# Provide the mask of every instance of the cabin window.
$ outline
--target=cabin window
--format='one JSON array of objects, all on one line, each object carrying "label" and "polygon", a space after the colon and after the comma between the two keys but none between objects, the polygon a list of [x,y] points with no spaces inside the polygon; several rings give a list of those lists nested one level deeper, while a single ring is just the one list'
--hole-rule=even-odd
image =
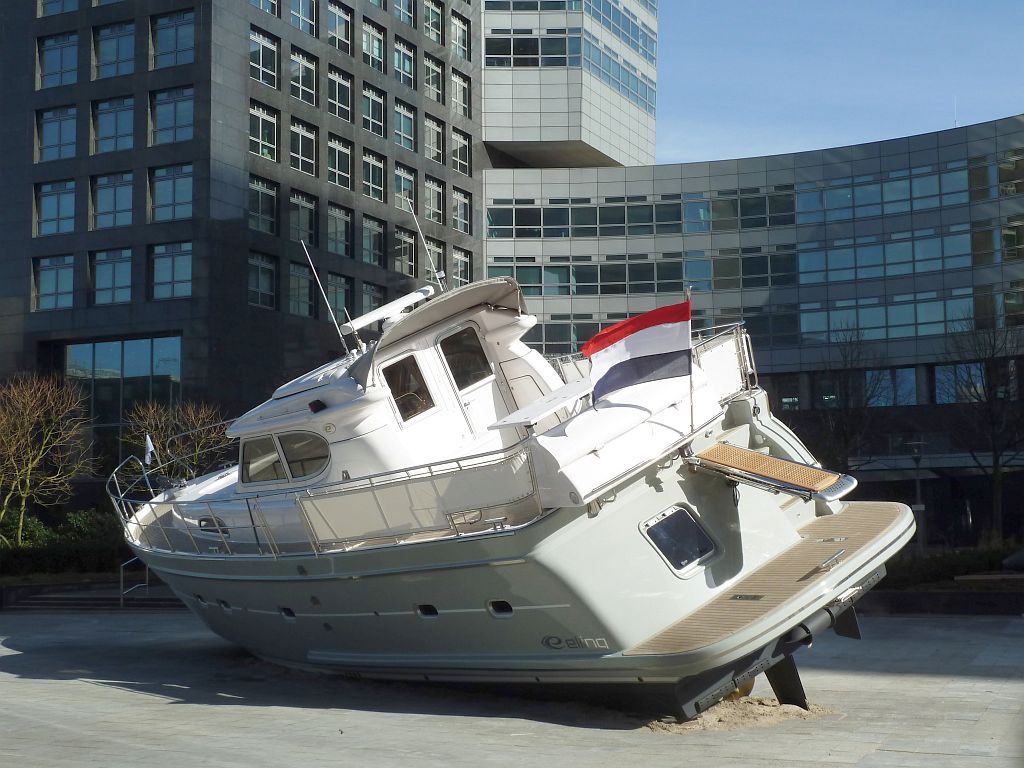
[{"label": "cabin window", "polygon": [[278,435],[278,440],[286,461],[290,475],[294,479],[318,474],[327,465],[329,458],[329,447],[327,441],[315,434],[304,432],[292,432]]},{"label": "cabin window", "polygon": [[677,504],[642,524],[641,529],[670,565],[679,572],[704,559],[714,552],[715,545],[690,510]]},{"label": "cabin window", "polygon": [[473,328],[467,327],[442,340],[440,347],[457,386],[460,391],[490,376],[492,372],[485,353]]},{"label": "cabin window", "polygon": [[403,421],[407,421],[432,408],[434,404],[422,373],[414,357],[411,355],[382,369],[383,375],[390,389],[395,402]]},{"label": "cabin window", "polygon": [[286,480],[287,476],[279,455],[274,439],[270,436],[265,436],[246,441],[243,445],[242,452],[242,482],[264,482]]}]

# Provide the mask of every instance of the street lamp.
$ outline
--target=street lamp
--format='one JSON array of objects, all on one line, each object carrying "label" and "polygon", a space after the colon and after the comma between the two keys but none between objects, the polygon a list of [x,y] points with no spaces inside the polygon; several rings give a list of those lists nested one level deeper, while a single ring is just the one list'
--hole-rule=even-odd
[{"label": "street lamp", "polygon": [[917,525],[916,552],[919,557],[923,557],[925,553],[927,540],[927,532],[925,512],[925,507],[922,501],[920,477],[920,466],[922,457],[923,441],[910,441],[905,444],[911,449],[911,457],[915,466],[915,503],[912,507]]}]

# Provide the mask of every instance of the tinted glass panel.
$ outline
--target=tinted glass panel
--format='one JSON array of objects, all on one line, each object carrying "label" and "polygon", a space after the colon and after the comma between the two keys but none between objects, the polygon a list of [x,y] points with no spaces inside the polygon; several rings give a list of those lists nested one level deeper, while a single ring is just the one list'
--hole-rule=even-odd
[{"label": "tinted glass panel", "polygon": [[432,408],[434,404],[422,374],[414,357],[410,356],[383,369],[383,375],[391,391],[402,418],[406,421]]},{"label": "tinted glass panel", "polygon": [[286,475],[275,444],[272,438],[268,436],[245,442],[243,446],[242,465],[242,482],[264,482],[286,479]]},{"label": "tinted glass panel", "polygon": [[311,433],[302,432],[281,434],[278,439],[288,465],[288,469],[293,479],[317,474],[327,465],[329,458],[329,448],[327,442],[319,436]]},{"label": "tinted glass panel", "polygon": [[488,361],[475,332],[472,328],[466,328],[444,339],[440,344],[443,355],[449,367],[458,389],[462,390],[473,384],[486,378],[492,374]]},{"label": "tinted glass panel", "polygon": [[706,556],[714,551],[714,544],[686,509],[678,508],[673,512],[656,520],[646,528],[646,532],[652,542],[675,569],[680,570]]}]

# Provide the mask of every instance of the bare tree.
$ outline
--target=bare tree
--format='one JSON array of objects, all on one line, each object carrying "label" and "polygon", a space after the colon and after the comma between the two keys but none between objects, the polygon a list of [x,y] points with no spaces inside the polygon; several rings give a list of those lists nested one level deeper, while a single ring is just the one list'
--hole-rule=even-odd
[{"label": "bare tree", "polygon": [[214,468],[227,458],[227,448],[232,442],[226,435],[227,425],[217,407],[207,403],[186,401],[170,404],[147,401],[134,405],[127,415],[126,439],[135,446],[145,448],[147,435],[152,441],[158,462],[163,473],[175,479],[190,479]]},{"label": "bare tree", "polygon": [[[75,384],[57,377],[34,374],[18,374],[0,385],[0,492],[2,499],[0,522],[10,513],[18,515],[13,544],[21,547],[26,514],[31,505],[47,506],[61,503],[70,497],[74,478],[91,473],[93,465],[85,439],[89,422],[83,394]],[[2,543],[12,543],[0,536]]]},{"label": "bare tree", "polygon": [[843,472],[850,471],[855,458],[868,456],[871,452],[868,438],[873,428],[876,412],[873,407],[887,403],[887,394],[891,394],[891,379],[887,378],[888,370],[879,368],[878,360],[870,354],[859,331],[851,329],[835,332],[830,344],[826,347],[820,365],[815,367],[817,401],[812,412],[813,430],[810,440],[819,459],[826,467]]},{"label": "bare tree", "polygon": [[940,401],[951,404],[948,430],[955,445],[970,454],[976,466],[990,480],[992,497],[992,544],[1002,544],[1004,535],[1003,481],[1005,473],[1024,453],[1024,408],[1020,400],[1018,369],[1024,350],[1024,329],[1001,327],[989,322],[990,327],[974,328],[970,320],[961,323],[967,329],[947,337],[947,364],[936,370],[936,393]]}]

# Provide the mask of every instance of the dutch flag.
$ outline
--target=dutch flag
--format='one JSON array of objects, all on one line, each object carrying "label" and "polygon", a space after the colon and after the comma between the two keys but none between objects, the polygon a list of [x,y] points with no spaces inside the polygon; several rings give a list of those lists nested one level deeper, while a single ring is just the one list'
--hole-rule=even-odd
[{"label": "dutch flag", "polygon": [[582,347],[582,352],[591,362],[591,381],[594,387],[592,397],[595,402],[609,393],[637,383],[691,375],[691,301],[656,309],[618,323],[599,332]]}]

